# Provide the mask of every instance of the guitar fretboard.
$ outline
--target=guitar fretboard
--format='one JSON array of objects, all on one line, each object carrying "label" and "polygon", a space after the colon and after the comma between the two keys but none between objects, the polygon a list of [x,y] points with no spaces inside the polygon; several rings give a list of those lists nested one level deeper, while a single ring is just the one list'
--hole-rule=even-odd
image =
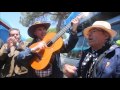
[{"label": "guitar fretboard", "polygon": [[[47,43],[48,47],[50,45],[59,39],[71,26],[71,22],[69,23],[61,30],[52,38],[52,40]],[[80,15],[82,19],[83,13],[80,13],[78,16]],[[77,17],[76,16],[76,18],[77,18]]]},{"label": "guitar fretboard", "polygon": [[71,26],[71,23],[68,24],[61,30],[53,37],[51,41],[49,41],[47,45],[48,45],[55,42],[56,41],[68,30]]}]

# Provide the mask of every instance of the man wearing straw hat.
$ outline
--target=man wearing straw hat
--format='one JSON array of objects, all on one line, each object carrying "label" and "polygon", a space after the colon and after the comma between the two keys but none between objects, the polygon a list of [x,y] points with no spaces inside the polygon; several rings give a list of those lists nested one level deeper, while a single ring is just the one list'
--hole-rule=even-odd
[{"label": "man wearing straw hat", "polygon": [[83,54],[78,66],[79,67],[72,66],[68,64],[64,65],[64,69],[63,70],[66,76],[68,77],[72,77],[89,78],[120,78],[120,50],[119,46],[115,45],[112,45],[111,43],[112,37],[113,39],[116,35],[117,34],[116,31],[111,29],[111,24],[105,21],[95,21],[92,26],[88,27],[83,30],[83,34],[86,39],[87,37],[88,42],[90,46],[90,48]]}]

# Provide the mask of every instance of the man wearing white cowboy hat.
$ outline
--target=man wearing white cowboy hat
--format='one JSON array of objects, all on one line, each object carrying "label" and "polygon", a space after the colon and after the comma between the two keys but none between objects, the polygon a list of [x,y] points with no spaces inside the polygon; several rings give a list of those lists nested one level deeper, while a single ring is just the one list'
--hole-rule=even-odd
[{"label": "man wearing white cowboy hat", "polygon": [[[72,32],[69,38],[68,43],[64,43],[63,47],[60,50],[60,52],[54,54],[52,58],[52,62],[51,64],[47,66],[48,67],[42,70],[36,70],[30,67],[29,72],[30,72],[29,77],[36,78],[62,78],[63,76],[63,72],[61,71],[60,64],[61,64],[60,61],[60,53],[68,52],[69,51],[73,49],[76,44],[78,40],[77,33],[76,34],[77,27],[76,27],[78,23],[77,24],[75,20],[72,21],[73,25],[72,23],[73,27]],[[33,38],[33,40],[30,44],[29,47],[32,44],[42,40],[46,34],[47,29],[50,27],[50,23],[46,23],[36,22],[36,23],[29,27],[28,32],[29,36]],[[34,58],[34,54],[37,49],[43,49],[47,47],[46,43],[44,42],[39,43],[36,47],[29,49],[31,48],[27,48],[18,55],[18,60],[21,61],[21,60],[24,61],[22,60],[26,61],[30,61],[33,56]],[[29,62],[28,64],[30,64]]]},{"label": "man wearing white cowboy hat", "polygon": [[120,48],[116,45],[112,45],[110,42],[110,40],[116,36],[116,31],[112,30],[111,27],[110,23],[109,23],[105,21],[95,21],[92,26],[88,27],[83,30],[83,34],[87,39],[90,46],[90,48],[84,52],[80,61],[78,67],[72,66],[68,64],[67,63],[64,67],[64,72],[66,76],[71,77],[91,78],[120,78]]}]

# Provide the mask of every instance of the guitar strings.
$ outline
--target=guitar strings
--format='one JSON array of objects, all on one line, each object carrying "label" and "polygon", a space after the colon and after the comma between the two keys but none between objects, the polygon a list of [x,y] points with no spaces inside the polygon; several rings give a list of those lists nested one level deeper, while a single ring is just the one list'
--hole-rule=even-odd
[{"label": "guitar strings", "polygon": [[65,26],[62,30],[59,31],[61,32],[59,32],[54,36],[52,40],[51,40],[46,44],[49,45],[50,43],[54,43],[57,39],[58,40],[61,35],[65,33],[67,29],[71,26],[71,23],[69,23],[69,24]]},{"label": "guitar strings", "polygon": [[[60,38],[61,35],[65,33],[68,29],[69,28],[71,27],[71,22],[68,24],[61,30],[54,36],[52,40],[51,40],[46,44],[49,45],[51,43],[53,43]],[[78,16],[83,14],[84,13],[80,13]],[[76,17],[77,19],[77,16]]]}]

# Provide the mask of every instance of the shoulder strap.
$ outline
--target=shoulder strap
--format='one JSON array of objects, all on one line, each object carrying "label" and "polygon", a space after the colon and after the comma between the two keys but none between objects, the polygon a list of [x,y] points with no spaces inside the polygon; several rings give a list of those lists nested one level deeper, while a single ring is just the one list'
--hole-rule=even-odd
[{"label": "shoulder strap", "polygon": [[112,45],[109,49],[108,51],[107,49],[107,53],[109,53],[116,49],[117,48],[119,48],[120,46],[116,45]]},{"label": "shoulder strap", "polygon": [[112,45],[111,47],[98,57],[98,59],[94,66],[93,71],[93,76],[96,77],[96,68],[99,63],[101,63],[102,59],[103,58],[109,53],[113,51],[120,46],[116,45]]}]

